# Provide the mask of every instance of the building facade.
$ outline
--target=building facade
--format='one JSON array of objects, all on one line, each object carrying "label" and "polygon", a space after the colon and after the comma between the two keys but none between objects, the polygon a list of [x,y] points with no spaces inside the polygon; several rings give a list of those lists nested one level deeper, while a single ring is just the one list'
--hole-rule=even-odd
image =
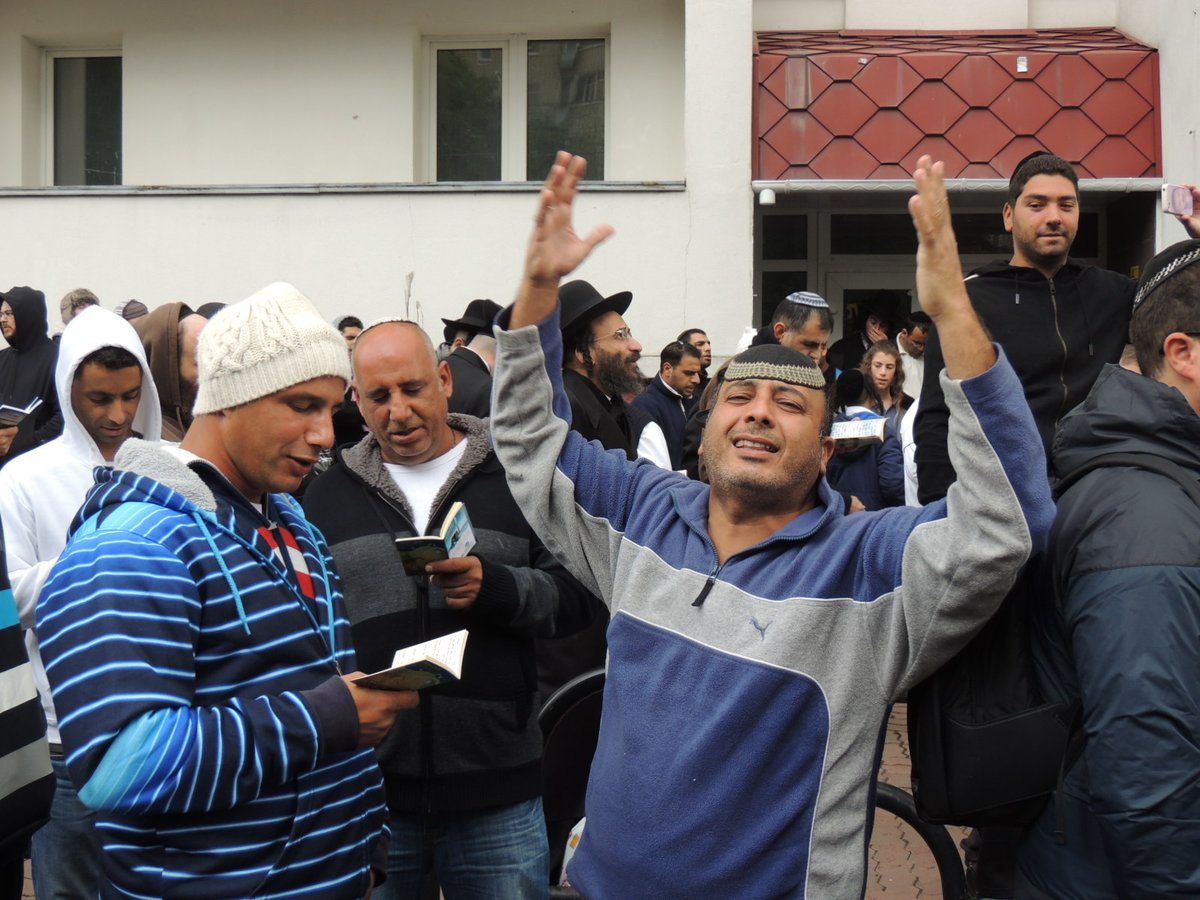
[{"label": "building facade", "polygon": [[[583,6],[538,2],[334,0],[8,0],[0,6],[0,117],[12,126],[0,147],[0,282],[39,286],[52,301],[74,287],[90,286],[108,307],[133,296],[148,304],[237,300],[273,279],[293,280],[328,315],[407,315],[436,333],[442,316],[456,316],[474,296],[508,302],[515,288],[536,187],[555,145],[589,155],[594,171],[576,214],[581,225],[610,221],[618,234],[580,273],[604,291],[633,290],[630,322],[650,354],[686,327],[704,327],[720,356],[795,283],[824,292],[835,304],[840,332],[859,300],[881,291],[911,303],[905,167],[925,145],[961,153],[953,200],[972,236],[967,263],[1008,255],[998,216],[1016,140],[1041,141],[1066,156],[1091,133],[1077,115],[1098,65],[1055,62],[1078,53],[1088,33],[1110,35],[1151,61],[1156,83],[1145,89],[1144,69],[1099,68],[1105,101],[1090,125],[1130,144],[1115,170],[1085,166],[1086,258],[1126,271],[1183,233],[1156,206],[1160,183],[1200,180],[1196,124],[1199,33],[1189,6],[1177,0],[993,0],[952,5],[924,0],[602,0]],[[1000,93],[989,97],[1000,62],[969,63],[954,80],[914,67],[897,48],[902,35],[910,49],[953,32],[971,32],[982,45],[1000,34],[1022,41]],[[829,81],[846,85],[812,115],[820,53],[844,56],[863,69]],[[1022,46],[1032,69],[1048,55],[1069,90],[1041,83],[1041,103],[1014,69]],[[773,81],[780,97],[763,97],[773,66],[807,72],[809,96]],[[930,88],[905,107],[915,72],[921,84],[952,84],[959,102],[940,107]],[[830,133],[827,145],[801,159],[821,137],[806,115]],[[800,140],[771,129],[789,116]]]}]

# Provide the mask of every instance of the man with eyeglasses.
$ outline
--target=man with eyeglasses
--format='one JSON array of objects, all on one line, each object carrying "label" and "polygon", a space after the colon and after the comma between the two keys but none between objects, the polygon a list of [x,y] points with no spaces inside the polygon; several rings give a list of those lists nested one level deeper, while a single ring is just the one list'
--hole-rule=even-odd
[{"label": "man with eyeglasses", "polygon": [[0,427],[0,466],[25,451],[57,437],[62,431],[63,421],[58,407],[54,376],[57,357],[57,345],[48,335],[47,310],[43,291],[20,285],[0,294],[0,332],[9,346],[0,351],[0,403],[24,409],[37,398],[42,403],[15,426]]},{"label": "man with eyeglasses", "polygon": [[638,443],[648,418],[630,409],[625,400],[626,395],[641,394],[646,381],[637,365],[642,348],[623,318],[632,300],[632,292],[624,291],[605,297],[587,281],[575,280],[561,286],[559,296],[562,307],[561,331],[563,336],[563,381],[571,409],[571,427],[589,440],[598,440],[607,449],[621,449],[631,461],[638,457]]},{"label": "man with eyeglasses", "polygon": [[[645,381],[637,365],[642,348],[623,318],[632,300],[632,292],[623,291],[606,297],[587,281],[575,280],[561,285],[557,293],[561,304],[560,328],[562,337],[562,380],[570,408],[570,428],[589,440],[599,441],[604,448],[621,450],[630,461],[647,454],[646,446],[656,438],[661,444],[662,458],[652,460],[664,468],[672,467],[661,428],[646,413],[628,405],[624,397],[642,393]],[[603,609],[587,628],[564,639],[537,640],[538,682],[544,699],[577,675],[604,665],[607,648],[605,634],[609,618]],[[644,440],[647,430],[654,438]]]}]

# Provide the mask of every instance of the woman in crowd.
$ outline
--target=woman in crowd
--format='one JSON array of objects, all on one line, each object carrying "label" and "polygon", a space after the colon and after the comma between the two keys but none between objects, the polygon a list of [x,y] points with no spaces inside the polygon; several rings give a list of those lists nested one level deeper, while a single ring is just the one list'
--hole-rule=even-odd
[{"label": "woman in crowd", "polygon": [[883,439],[836,440],[834,454],[827,465],[826,476],[831,486],[847,498],[847,509],[852,512],[859,509],[876,510],[904,504],[903,459],[893,422],[890,417],[867,407],[868,390],[866,384],[871,380],[858,369],[850,369],[837,379],[834,423],[858,420],[884,420]]},{"label": "woman in crowd", "polygon": [[891,340],[881,340],[871,345],[866,352],[860,366],[864,379],[865,394],[863,405],[895,422],[907,403],[903,390],[904,376],[899,350]]}]

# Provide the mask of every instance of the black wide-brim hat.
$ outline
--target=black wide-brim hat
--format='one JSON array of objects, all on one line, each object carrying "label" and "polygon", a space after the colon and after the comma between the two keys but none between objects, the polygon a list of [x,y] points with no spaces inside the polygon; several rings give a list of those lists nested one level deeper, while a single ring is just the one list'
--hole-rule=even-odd
[{"label": "black wide-brim hat", "polygon": [[444,335],[447,342],[451,342],[458,331],[466,330],[475,335],[482,334],[491,334],[493,323],[503,308],[497,303],[489,299],[475,299],[470,301],[462,317],[458,319],[442,319],[445,326]]},{"label": "black wide-brim hat", "polygon": [[623,316],[632,302],[632,293],[627,290],[605,297],[587,281],[575,280],[560,286],[558,295],[561,307],[560,318],[560,329],[564,334],[574,331],[596,318],[609,312],[614,312]]}]

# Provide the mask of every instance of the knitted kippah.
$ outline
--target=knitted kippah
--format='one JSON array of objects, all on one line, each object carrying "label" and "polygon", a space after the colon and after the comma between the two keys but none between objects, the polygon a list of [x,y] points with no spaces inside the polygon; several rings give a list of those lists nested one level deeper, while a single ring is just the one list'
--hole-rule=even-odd
[{"label": "knitted kippah", "polygon": [[821,308],[828,309],[829,306],[826,300],[817,293],[806,291],[797,291],[786,296],[784,300],[800,305],[813,308]]},{"label": "knitted kippah", "polygon": [[724,377],[725,382],[748,379],[771,380],[821,390],[825,390],[825,378],[817,364],[804,354],[785,346],[774,344],[766,344],[753,347],[735,356],[726,369]]},{"label": "knitted kippah", "polygon": [[1144,268],[1135,296],[1133,307],[1135,312],[1145,300],[1168,279],[1183,269],[1200,260],[1200,240],[1191,239],[1179,242],[1163,250],[1149,261]]},{"label": "knitted kippah", "polygon": [[195,416],[233,408],[321,376],[334,376],[350,383],[351,371],[345,341],[337,330],[324,321],[312,303],[291,284],[279,282],[269,285],[243,301],[224,307],[201,332],[198,347],[199,388],[193,410]]}]

